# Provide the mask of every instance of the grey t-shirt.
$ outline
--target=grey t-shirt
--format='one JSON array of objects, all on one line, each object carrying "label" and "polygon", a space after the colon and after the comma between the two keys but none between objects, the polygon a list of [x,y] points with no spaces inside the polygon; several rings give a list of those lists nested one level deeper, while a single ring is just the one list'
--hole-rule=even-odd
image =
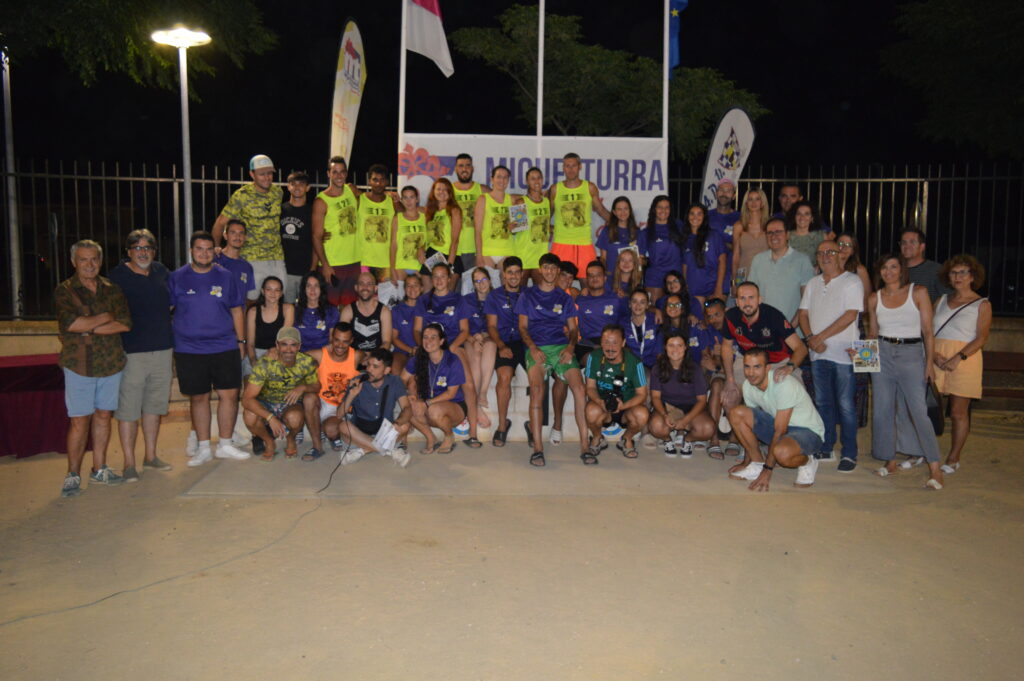
[{"label": "grey t-shirt", "polygon": [[[378,389],[369,382],[365,382],[353,401],[353,415],[357,418],[364,421],[373,421],[382,417],[393,420],[394,416],[395,405],[400,398],[406,395],[405,386],[399,378],[391,374],[387,374]],[[381,404],[385,387],[389,387],[385,403]]]},{"label": "grey t-shirt", "polygon": [[925,287],[928,290],[930,299],[934,303],[941,295],[951,293],[951,291],[944,283],[940,281],[939,275],[942,267],[939,263],[929,260],[924,260],[921,264],[908,268],[909,279],[911,283]]}]

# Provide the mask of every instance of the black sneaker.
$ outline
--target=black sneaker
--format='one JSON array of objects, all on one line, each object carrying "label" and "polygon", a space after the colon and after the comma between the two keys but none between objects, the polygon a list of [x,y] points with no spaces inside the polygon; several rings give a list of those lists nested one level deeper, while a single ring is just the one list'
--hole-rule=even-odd
[{"label": "black sneaker", "polygon": [[254,455],[258,456],[263,454],[266,448],[265,442],[259,437],[253,436],[251,441],[252,447],[252,451]]},{"label": "black sneaker", "polygon": [[843,457],[837,467],[838,472],[843,473],[848,473],[853,472],[857,464],[855,460],[848,458]]}]

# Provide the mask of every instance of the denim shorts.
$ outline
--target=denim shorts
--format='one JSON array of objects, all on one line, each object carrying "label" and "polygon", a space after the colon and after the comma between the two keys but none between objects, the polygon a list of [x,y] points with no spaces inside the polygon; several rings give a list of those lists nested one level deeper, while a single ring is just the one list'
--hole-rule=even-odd
[{"label": "denim shorts", "polygon": [[[803,454],[812,455],[820,451],[823,443],[822,439],[812,430],[797,426],[790,426],[784,436],[791,438],[798,443]],[[751,410],[754,416],[754,432],[759,441],[766,444],[771,443],[775,430],[774,417],[764,410],[752,407]]]},{"label": "denim shorts", "polygon": [[122,375],[120,371],[112,375],[99,378],[88,377],[82,376],[66,368],[63,368],[65,387],[65,400],[68,416],[72,418],[92,415],[97,410],[114,411],[118,408],[119,391]]}]

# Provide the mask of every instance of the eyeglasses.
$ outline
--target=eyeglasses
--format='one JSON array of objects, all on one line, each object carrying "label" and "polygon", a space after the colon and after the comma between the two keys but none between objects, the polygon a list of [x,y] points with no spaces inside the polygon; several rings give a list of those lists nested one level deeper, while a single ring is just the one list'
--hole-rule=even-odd
[{"label": "eyeglasses", "polygon": [[830,249],[829,250],[817,251],[817,257],[830,256],[834,256],[838,254],[838,250]]},{"label": "eyeglasses", "polygon": [[140,253],[143,252],[152,252],[156,250],[154,247],[148,246],[141,246],[137,245],[129,248],[128,250]]},{"label": "eyeglasses", "polygon": [[475,285],[476,284],[487,282],[489,282],[489,278],[480,278],[472,280]]},{"label": "eyeglasses", "polygon": [[682,303],[668,303],[667,306],[669,308],[680,308],[682,307]]},{"label": "eyeglasses", "polygon": [[852,248],[853,246],[852,242],[842,242],[842,241],[837,243],[838,247],[841,248]]}]

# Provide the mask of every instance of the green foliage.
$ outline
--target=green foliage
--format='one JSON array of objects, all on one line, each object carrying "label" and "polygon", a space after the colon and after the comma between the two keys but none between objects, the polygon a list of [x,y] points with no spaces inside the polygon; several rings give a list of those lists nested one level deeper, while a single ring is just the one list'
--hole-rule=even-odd
[{"label": "green foliage", "polygon": [[[594,136],[660,136],[662,116],[662,64],[622,51],[582,43],[581,17],[547,14],[545,20],[545,64],[544,123],[554,127],[563,135]],[[712,128],[725,111],[735,106],[744,107],[753,119],[767,112],[753,94],[738,88],[715,70],[677,68],[670,83],[669,137],[671,153],[679,160],[695,160],[705,153]],[[488,66],[510,77],[515,84],[514,96],[524,121],[532,126],[536,121],[537,7],[517,5],[499,15],[500,28],[464,28],[456,31],[449,36],[456,49],[467,57],[485,62]]]},{"label": "green foliage", "polygon": [[881,51],[885,70],[919,95],[927,106],[927,113],[920,125],[922,133],[930,139],[975,144],[994,157],[1024,158],[1024,132],[1019,123],[1024,116],[1024,50],[1014,47],[1024,31],[1024,4],[1017,0],[925,0],[900,6],[897,26],[908,38]]},{"label": "green foliage", "polygon": [[211,44],[189,52],[188,65],[190,73],[212,74],[214,70],[206,58],[212,51],[222,53],[240,68],[246,55],[263,53],[277,43],[274,34],[263,26],[261,14],[251,0],[215,0],[172,2],[157,0],[34,0],[34,2],[0,2],[0,32],[5,36],[13,63],[31,57],[48,48],[57,50],[74,73],[87,85],[94,85],[101,72],[123,73],[137,83],[171,89],[178,88],[176,48],[155,44],[149,36],[155,30],[169,28],[177,23],[207,31],[213,39]]}]

